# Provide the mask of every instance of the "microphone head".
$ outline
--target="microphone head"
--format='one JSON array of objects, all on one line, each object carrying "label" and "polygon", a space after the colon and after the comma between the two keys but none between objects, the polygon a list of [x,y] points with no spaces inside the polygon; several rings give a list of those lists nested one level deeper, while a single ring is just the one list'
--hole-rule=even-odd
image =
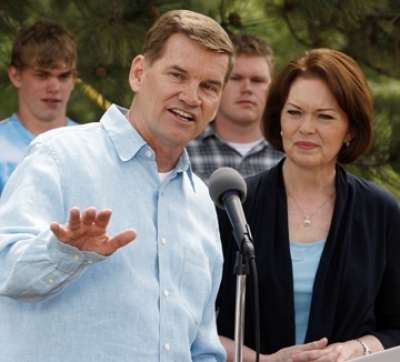
[{"label": "microphone head", "polygon": [[213,201],[219,208],[224,209],[222,198],[226,193],[232,191],[237,192],[242,203],[245,201],[247,194],[247,185],[244,179],[239,172],[232,168],[227,167],[223,167],[214,171],[210,177],[209,182],[209,193]]}]

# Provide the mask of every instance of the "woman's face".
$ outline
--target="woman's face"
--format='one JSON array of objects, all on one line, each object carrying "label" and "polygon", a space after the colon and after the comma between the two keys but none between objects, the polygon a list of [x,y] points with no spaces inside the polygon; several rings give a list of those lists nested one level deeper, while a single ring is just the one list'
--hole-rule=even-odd
[{"label": "woman's face", "polygon": [[297,78],[292,84],[288,96],[281,113],[281,126],[283,147],[288,159],[301,166],[310,168],[314,168],[330,166],[334,167],[337,161],[338,154],[343,144],[351,141],[352,135],[349,126],[348,116],[340,107],[327,85],[323,80],[316,78]]}]

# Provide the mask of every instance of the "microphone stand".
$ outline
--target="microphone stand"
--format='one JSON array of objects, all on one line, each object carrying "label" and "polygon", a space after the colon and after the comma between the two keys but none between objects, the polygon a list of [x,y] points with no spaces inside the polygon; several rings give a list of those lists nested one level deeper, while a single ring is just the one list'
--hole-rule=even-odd
[{"label": "microphone stand", "polygon": [[237,281],[236,288],[235,316],[234,346],[234,362],[241,362],[242,360],[243,337],[244,333],[245,296],[246,290],[246,283],[247,275],[249,271],[248,264],[243,262],[243,255],[237,250],[236,257],[236,261],[234,273],[237,275],[236,280]]},{"label": "microphone stand", "polygon": [[234,362],[242,362],[243,356],[244,326],[245,306],[246,286],[247,276],[249,273],[249,258],[254,255],[253,245],[251,239],[250,234],[245,233],[240,250],[236,252],[236,259],[234,268],[234,272],[237,276],[236,291],[235,314],[234,348]]}]

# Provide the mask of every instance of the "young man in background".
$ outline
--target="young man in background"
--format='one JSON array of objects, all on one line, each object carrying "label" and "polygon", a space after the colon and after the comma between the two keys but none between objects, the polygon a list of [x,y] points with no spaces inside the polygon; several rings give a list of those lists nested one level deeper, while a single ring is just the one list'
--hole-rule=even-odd
[{"label": "young man in background", "polygon": [[44,132],[58,127],[75,125],[77,124],[66,116],[66,107],[75,84],[76,74],[77,50],[72,35],[58,23],[38,21],[28,28],[22,28],[13,44],[10,64],[8,68],[8,75],[17,93],[19,106],[18,111],[0,123],[0,195],[6,182],[23,156],[29,144],[35,137]]},{"label": "young man in background", "polygon": [[265,105],[268,88],[273,76],[275,62],[273,52],[269,45],[263,40],[255,35],[244,33],[239,33],[230,37],[235,48],[236,56],[233,70],[223,94],[218,112],[213,122],[209,124],[204,132],[198,137],[190,142],[187,146],[193,171],[207,183],[210,176],[215,170],[221,167],[230,167],[236,169],[244,177],[248,177],[270,168],[276,164],[285,155],[271,147],[261,134],[260,123]]}]

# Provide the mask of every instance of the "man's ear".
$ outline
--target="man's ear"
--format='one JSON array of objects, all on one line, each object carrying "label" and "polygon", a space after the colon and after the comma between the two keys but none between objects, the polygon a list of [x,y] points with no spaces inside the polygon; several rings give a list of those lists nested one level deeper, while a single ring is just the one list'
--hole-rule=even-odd
[{"label": "man's ear", "polygon": [[19,89],[21,85],[21,71],[14,66],[12,65],[11,64],[8,68],[8,75],[11,82],[16,89]]},{"label": "man's ear", "polygon": [[146,66],[144,56],[142,55],[137,55],[132,61],[129,76],[129,80],[130,86],[133,92],[138,92],[140,88],[141,80],[144,70]]}]

